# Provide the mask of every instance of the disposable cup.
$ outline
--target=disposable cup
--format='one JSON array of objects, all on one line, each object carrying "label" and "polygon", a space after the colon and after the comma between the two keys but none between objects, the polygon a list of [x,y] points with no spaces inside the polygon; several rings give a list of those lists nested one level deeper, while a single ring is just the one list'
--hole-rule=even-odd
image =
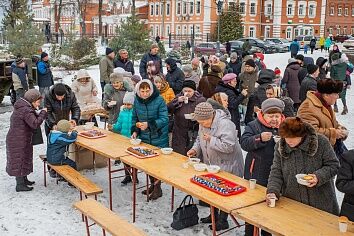
[{"label": "disposable cup", "polygon": [[348,224],[344,222],[339,222],[339,231],[343,233],[347,232]]},{"label": "disposable cup", "polygon": [[277,198],[274,197],[270,198],[270,202],[269,207],[274,208],[276,203],[276,199]]},{"label": "disposable cup", "polygon": [[185,97],[184,103],[187,104],[188,102],[188,97]]},{"label": "disposable cup", "polygon": [[256,187],[256,179],[250,179],[249,181],[250,189],[255,189]]}]

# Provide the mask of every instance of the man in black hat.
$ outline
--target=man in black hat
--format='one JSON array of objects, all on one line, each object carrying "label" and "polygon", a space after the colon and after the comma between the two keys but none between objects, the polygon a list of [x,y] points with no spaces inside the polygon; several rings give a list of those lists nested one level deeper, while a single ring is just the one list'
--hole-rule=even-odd
[{"label": "man in black hat", "polygon": [[[42,52],[41,55],[41,59],[37,64],[37,73],[39,90],[41,94],[42,97],[45,97],[45,93],[46,95],[49,91],[51,85],[52,86],[54,84],[53,75],[50,66],[48,54],[46,52]],[[41,105],[43,108],[43,101],[41,101]]]},{"label": "man in black hat", "polygon": [[28,78],[27,74],[26,73],[26,65],[23,59],[24,58],[17,58],[15,62],[16,63],[16,67],[12,69],[12,78],[14,89],[16,93],[16,100],[24,96],[25,92],[29,89]]},{"label": "man in black hat", "polygon": [[50,89],[49,93],[46,94],[44,103],[48,113],[47,118],[45,124],[45,131],[48,137],[49,133],[58,122],[63,119],[68,120],[75,126],[78,122],[80,117],[81,112],[74,93],[69,86],[61,83],[57,83]]},{"label": "man in black hat", "polygon": [[102,99],[103,97],[104,86],[110,82],[109,76],[113,73],[114,66],[114,62],[113,61],[115,57],[115,53],[111,48],[107,47],[106,50],[105,56],[103,57],[102,58],[99,63],[100,75],[100,80],[102,92]]},{"label": "man in black hat", "polygon": [[319,74],[320,73],[319,68],[317,65],[316,65],[311,64],[307,65],[307,71],[308,73],[304,79],[301,83],[299,97],[302,103],[306,98],[308,90],[309,91],[317,91],[317,82]]}]

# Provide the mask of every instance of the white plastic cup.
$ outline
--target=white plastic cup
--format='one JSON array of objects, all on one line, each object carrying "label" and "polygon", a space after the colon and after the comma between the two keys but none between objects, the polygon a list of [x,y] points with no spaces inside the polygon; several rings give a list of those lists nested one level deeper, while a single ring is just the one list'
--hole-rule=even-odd
[{"label": "white plastic cup", "polygon": [[347,232],[348,224],[344,222],[339,222],[339,230],[342,234],[343,233]]},{"label": "white plastic cup", "polygon": [[188,97],[185,97],[184,102],[186,104],[188,104]]},{"label": "white plastic cup", "polygon": [[274,197],[270,198],[270,202],[269,207],[274,208],[276,203],[276,199],[277,198]]},{"label": "white plastic cup", "polygon": [[251,190],[256,188],[256,179],[250,179],[249,181],[249,185]]},{"label": "white plastic cup", "polygon": [[184,162],[183,164],[182,162],[182,166],[185,170],[186,169],[189,167],[189,162]]}]

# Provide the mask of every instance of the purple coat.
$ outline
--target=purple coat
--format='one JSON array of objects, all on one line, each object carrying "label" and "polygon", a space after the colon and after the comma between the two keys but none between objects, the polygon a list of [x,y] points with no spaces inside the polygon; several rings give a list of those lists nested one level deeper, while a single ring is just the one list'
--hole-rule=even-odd
[{"label": "purple coat", "polygon": [[296,63],[298,62],[289,63],[284,73],[283,79],[281,80],[281,84],[282,88],[284,85],[288,91],[289,95],[289,96],[294,102],[295,103],[299,103],[301,102],[299,96],[300,88],[300,84],[298,79],[298,75],[300,68],[300,64]]},{"label": "purple coat", "polygon": [[25,176],[33,172],[33,153],[32,138],[34,130],[38,128],[46,118],[48,114],[44,111],[41,111],[39,115],[37,115],[34,108],[31,103],[22,98],[14,104],[14,111],[10,119],[10,128],[7,134],[6,139],[7,164],[6,169],[7,173],[11,176]]}]

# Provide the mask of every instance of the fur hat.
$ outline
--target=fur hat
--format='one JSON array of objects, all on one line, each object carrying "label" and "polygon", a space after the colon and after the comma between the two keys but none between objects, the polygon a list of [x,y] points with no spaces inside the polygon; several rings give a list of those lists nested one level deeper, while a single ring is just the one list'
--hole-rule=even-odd
[{"label": "fur hat", "polygon": [[112,83],[117,82],[123,82],[123,74],[119,73],[115,73],[115,72],[111,74],[109,78],[110,78],[110,82]]},{"label": "fur hat", "polygon": [[308,132],[307,127],[300,117],[287,117],[281,124],[278,132],[281,137],[284,138],[304,137]]},{"label": "fur hat", "polygon": [[307,64],[307,68],[308,74],[312,74],[317,71],[319,67],[318,66],[313,64],[309,64],[308,66]]},{"label": "fur hat", "polygon": [[64,84],[63,83],[59,83],[55,85],[53,89],[54,94],[58,96],[62,96],[66,94],[67,92],[67,90]]},{"label": "fur hat", "polygon": [[206,120],[212,117],[213,117],[214,111],[214,110],[211,104],[206,102],[201,102],[203,103],[199,103],[195,108],[194,115],[194,119],[197,120]]},{"label": "fur hat", "polygon": [[182,68],[182,70],[183,72],[188,74],[188,75],[192,73],[193,71],[193,69],[191,65],[187,64],[188,65],[184,65]]},{"label": "fur hat", "polygon": [[77,80],[85,78],[90,78],[90,76],[87,71],[88,70],[82,69],[80,69],[77,74],[76,79],[77,77]]},{"label": "fur hat", "polygon": [[184,87],[190,88],[194,90],[196,90],[196,83],[194,81],[190,80],[185,80],[183,83],[183,84],[182,88],[186,88]]},{"label": "fur hat", "polygon": [[341,93],[343,89],[343,82],[339,80],[327,79],[317,80],[317,91],[322,94],[328,94],[337,93]]},{"label": "fur hat", "polygon": [[288,60],[288,64],[293,63],[298,61],[294,58],[289,58]]},{"label": "fur hat", "polygon": [[24,95],[24,99],[31,103],[36,101],[40,99],[42,99],[42,97],[40,93],[37,89],[29,89]]},{"label": "fur hat", "polygon": [[64,119],[60,120],[57,124],[57,130],[61,132],[65,133],[69,132],[71,127],[71,123],[67,120]]},{"label": "fur hat", "polygon": [[222,71],[220,66],[218,65],[211,65],[211,71],[215,73],[221,73]]},{"label": "fur hat", "polygon": [[126,92],[123,99],[123,103],[126,104],[134,104],[135,97],[135,93],[133,92]]},{"label": "fur hat", "polygon": [[224,83],[225,84],[229,83],[231,80],[232,82],[232,80],[237,78],[237,75],[234,73],[229,73],[225,75],[224,75],[222,79],[222,80]]},{"label": "fur hat", "polygon": [[153,43],[150,48],[150,49],[159,48],[158,44],[154,43]]},{"label": "fur hat", "polygon": [[263,101],[261,105],[261,109],[264,114],[268,114],[277,112],[282,113],[284,110],[285,105],[284,102],[277,98],[269,98],[264,101]]},{"label": "fur hat", "polygon": [[108,55],[114,52],[113,51],[111,48],[107,47],[105,53],[105,55]]},{"label": "fur hat", "polygon": [[136,74],[132,76],[131,79],[133,81],[136,83],[140,82],[142,79],[140,75]]},{"label": "fur hat", "polygon": [[248,59],[245,63],[245,67],[247,65],[252,67],[255,68],[256,66],[256,65],[253,59]]}]

